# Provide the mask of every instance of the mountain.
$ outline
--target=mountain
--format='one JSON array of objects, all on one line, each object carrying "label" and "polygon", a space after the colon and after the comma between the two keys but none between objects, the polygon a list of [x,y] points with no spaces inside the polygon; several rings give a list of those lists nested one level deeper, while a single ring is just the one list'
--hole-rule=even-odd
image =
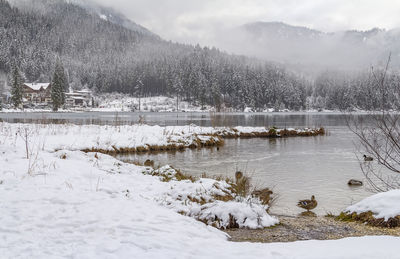
[{"label": "mountain", "polygon": [[158,35],[155,34],[146,28],[130,20],[126,16],[112,8],[102,6],[94,2],[82,0],[75,0],[72,2],[85,8],[88,12],[96,14],[101,18],[112,23],[122,26],[128,29],[142,34],[147,36],[156,37],[160,39]]},{"label": "mountain", "polygon": [[[233,52],[246,55],[253,56],[294,65],[297,64],[303,67],[309,67],[311,70],[328,68],[357,69],[365,68],[387,60],[390,52],[395,56],[400,55],[400,34],[398,30],[392,30],[388,31],[376,28],[366,31],[347,31],[327,33],[299,26],[293,26],[280,22],[257,22],[246,24],[234,29],[234,38],[229,38],[228,48]],[[396,59],[391,65],[399,66],[400,64]]]},{"label": "mountain", "polygon": [[243,25],[241,28],[256,37],[261,39],[282,40],[307,40],[319,38],[323,33],[319,31],[314,30],[304,27],[297,26],[293,26],[280,22],[257,22]]},{"label": "mountain", "polygon": [[[387,92],[385,100],[368,72],[349,73],[337,71],[379,58],[388,49],[398,49],[398,31],[373,30],[366,32],[351,31],[339,33],[324,33],[302,27],[296,27],[278,23],[257,23],[244,26],[225,39],[232,43],[238,44],[242,52],[257,55],[258,59],[228,54],[217,49],[169,42],[163,39],[111,10],[87,6],[76,0],[12,0],[12,6],[7,0],[0,0],[0,74],[4,71],[9,75],[14,65],[20,69],[25,80],[31,82],[49,82],[53,76],[56,60],[60,59],[64,66],[70,87],[77,89],[87,86],[96,92],[120,92],[142,97],[160,95],[170,96],[202,106],[208,104],[219,110],[224,107],[240,110],[250,107],[254,110],[261,111],[267,108],[299,110],[304,108],[353,109],[373,110],[378,108],[399,109],[398,94],[398,84],[400,77],[395,73],[390,73],[385,83]],[[316,72],[312,80],[307,80],[300,74],[291,72],[292,68]],[[286,63],[286,67],[261,60],[262,57]],[[332,66],[335,71],[326,70],[324,66]],[[398,61],[396,51],[393,60]]]},{"label": "mountain", "polygon": [[70,86],[74,88],[88,87],[98,92],[119,92],[133,94],[138,96],[164,95],[177,97],[200,105],[208,104],[213,105],[219,109],[223,106],[239,109],[250,106],[256,109],[262,109],[267,106],[284,107],[291,109],[301,109],[305,103],[306,82],[296,75],[270,63],[235,55],[230,55],[217,49],[169,42],[154,34],[110,9],[87,5],[80,1],[52,0],[11,0],[12,6],[8,1],[0,0],[0,69],[8,73],[15,64],[22,72],[26,81],[35,82],[48,82],[53,75],[56,59],[60,58],[65,68]]}]

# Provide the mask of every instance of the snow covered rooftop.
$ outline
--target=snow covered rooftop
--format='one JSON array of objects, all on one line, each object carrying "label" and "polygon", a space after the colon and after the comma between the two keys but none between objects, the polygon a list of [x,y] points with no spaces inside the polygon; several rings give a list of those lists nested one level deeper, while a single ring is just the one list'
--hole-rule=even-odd
[{"label": "snow covered rooftop", "polygon": [[86,100],[86,98],[79,96],[71,96],[70,98],[74,100]]},{"label": "snow covered rooftop", "polygon": [[91,90],[89,89],[83,89],[75,92],[79,93],[91,93]]},{"label": "snow covered rooftop", "polygon": [[49,87],[50,83],[26,83],[23,85],[25,85],[32,89],[33,90],[38,91],[43,88],[45,90]]}]

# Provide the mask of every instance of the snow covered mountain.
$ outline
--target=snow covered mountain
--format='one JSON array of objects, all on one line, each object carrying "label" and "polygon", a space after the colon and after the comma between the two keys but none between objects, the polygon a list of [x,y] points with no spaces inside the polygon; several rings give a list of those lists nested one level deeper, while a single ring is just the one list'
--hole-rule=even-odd
[{"label": "snow covered mountain", "polygon": [[26,0],[8,0],[12,5],[17,7],[22,10],[32,10],[43,14],[47,14],[57,6],[66,2],[82,7],[91,14],[97,15],[104,20],[124,27],[135,32],[148,36],[160,38],[158,36],[146,28],[130,20],[125,16],[121,13],[113,9],[108,7],[102,6],[92,1],[88,0]]},{"label": "snow covered mountain", "polygon": [[[336,68],[340,67],[346,69],[362,68],[370,66],[377,63],[386,61],[390,52],[397,58],[400,54],[400,43],[399,45],[400,34],[400,30],[385,30],[376,28],[366,31],[344,31],[331,33],[327,33],[305,27],[293,26],[279,22],[257,22],[255,23],[246,24],[235,29],[235,39],[229,38],[230,42],[229,47],[232,51],[242,54],[260,57],[270,60],[292,64],[300,64],[303,66]],[[398,66],[400,63],[394,59],[392,64]]]},{"label": "snow covered mountain", "polygon": [[85,0],[72,0],[72,2],[83,7],[90,12],[98,15],[102,19],[110,22],[124,27],[130,30],[138,32],[144,35],[155,37],[159,38],[159,36],[155,34],[146,28],[130,20],[126,16],[112,8],[102,6],[91,1]]}]

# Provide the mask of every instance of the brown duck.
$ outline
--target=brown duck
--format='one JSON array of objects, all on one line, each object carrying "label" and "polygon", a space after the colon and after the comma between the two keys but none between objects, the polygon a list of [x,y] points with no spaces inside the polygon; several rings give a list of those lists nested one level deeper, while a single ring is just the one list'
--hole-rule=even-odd
[{"label": "brown duck", "polygon": [[300,200],[297,205],[299,207],[307,210],[308,211],[309,211],[317,207],[318,204],[316,200],[314,195],[312,195],[311,200]]},{"label": "brown duck", "polygon": [[373,161],[373,157],[368,156],[364,154],[363,156],[364,160],[364,161],[368,162]]}]

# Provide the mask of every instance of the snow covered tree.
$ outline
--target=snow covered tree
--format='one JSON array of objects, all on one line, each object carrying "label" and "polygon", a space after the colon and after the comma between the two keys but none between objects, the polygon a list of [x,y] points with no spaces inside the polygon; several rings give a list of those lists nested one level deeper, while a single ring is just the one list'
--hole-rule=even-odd
[{"label": "snow covered tree", "polygon": [[23,91],[22,87],[23,83],[22,77],[17,66],[15,65],[13,69],[12,77],[11,96],[12,103],[15,108],[18,108],[22,106]]},{"label": "snow covered tree", "polygon": [[67,88],[68,90],[68,82],[66,77],[65,74],[63,66],[60,60],[58,58],[57,60],[55,70],[51,85],[51,97],[53,105],[53,111],[58,111],[58,110],[61,106],[65,104],[65,92]]}]

